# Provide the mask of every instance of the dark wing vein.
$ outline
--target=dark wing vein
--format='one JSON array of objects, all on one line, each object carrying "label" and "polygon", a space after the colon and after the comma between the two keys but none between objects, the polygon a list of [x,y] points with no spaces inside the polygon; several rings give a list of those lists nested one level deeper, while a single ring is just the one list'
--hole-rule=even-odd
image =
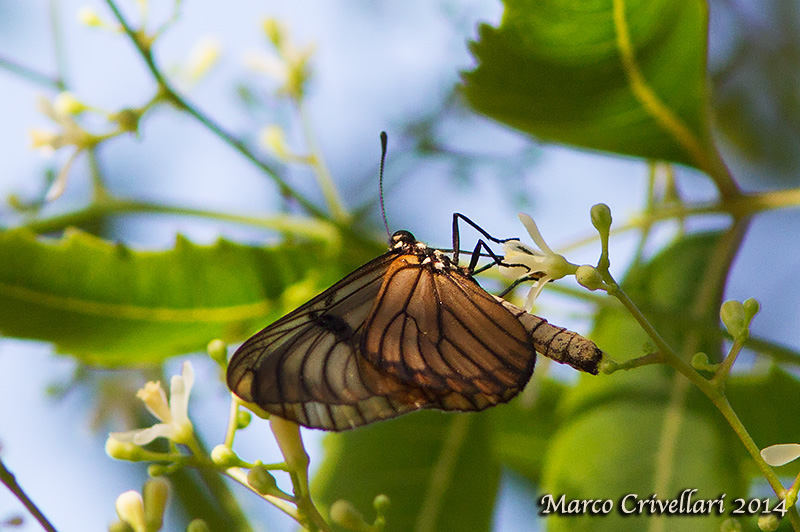
[{"label": "dark wing vein", "polygon": [[372,311],[365,324],[361,354],[377,368],[394,376],[404,383],[434,393],[440,406],[445,409],[478,410],[508,399],[520,391],[530,377],[535,360],[535,351],[529,335],[515,315],[458,270],[437,267],[413,262],[414,257],[402,257],[391,266]]},{"label": "dark wing vein", "polygon": [[432,398],[423,391],[411,389],[361,360],[357,353],[362,328],[381,286],[386,269],[397,256],[397,252],[389,252],[360,268],[301,307],[259,332],[240,347],[230,361],[227,376],[229,387],[244,401],[254,403],[266,411],[308,426],[333,430],[342,430],[428,406]]}]

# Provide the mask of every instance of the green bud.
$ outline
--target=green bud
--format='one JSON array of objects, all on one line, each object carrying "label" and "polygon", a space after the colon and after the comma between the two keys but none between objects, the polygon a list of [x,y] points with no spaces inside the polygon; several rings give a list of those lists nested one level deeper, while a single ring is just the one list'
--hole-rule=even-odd
[{"label": "green bud", "polygon": [[164,478],[153,478],[146,481],[142,490],[144,506],[145,518],[148,530],[160,530],[163,525],[163,518],[169,494],[169,484]]},{"label": "green bud", "polygon": [[208,524],[202,519],[197,518],[191,521],[187,527],[186,532],[210,532],[210,528]]},{"label": "green bud", "polygon": [[691,362],[692,367],[696,370],[701,371],[709,371],[711,368],[711,364],[709,359],[706,353],[702,352],[698,352],[693,355]]},{"label": "green bud", "polygon": [[388,510],[390,506],[390,500],[388,496],[384,494],[380,494],[374,498],[373,502],[373,506],[379,515],[385,515]]},{"label": "green bud", "polygon": [[137,461],[147,460],[149,453],[136,444],[129,442],[124,442],[110,436],[105,443],[105,451],[107,455],[118,460]]},{"label": "green bud", "polygon": [[266,467],[260,464],[257,464],[249,470],[247,477],[248,483],[253,488],[259,493],[263,495],[273,493],[277,490],[277,486],[275,478]]},{"label": "green bud", "polygon": [[207,347],[207,351],[210,357],[221,366],[225,367],[227,362],[227,347],[225,343],[220,339],[214,339],[208,343]]},{"label": "green bud", "polygon": [[87,109],[86,105],[78,100],[72,93],[65,91],[58,94],[55,98],[53,103],[53,107],[57,113],[64,115],[76,115],[81,113]]},{"label": "green bud", "polygon": [[747,321],[750,322],[753,318],[760,310],[760,304],[755,298],[749,298],[743,302],[743,306]]},{"label": "green bud", "polygon": [[742,532],[742,525],[737,519],[733,518],[729,518],[722,522],[720,528],[720,532]]},{"label": "green bud", "polygon": [[211,458],[215,465],[226,468],[239,466],[241,462],[239,458],[232,449],[223,444],[216,445],[211,453]]},{"label": "green bud", "polygon": [[780,523],[780,519],[777,515],[773,513],[763,514],[759,517],[758,521],[758,525],[759,529],[765,532],[771,532],[775,531],[778,527]]},{"label": "green bud", "polygon": [[592,291],[602,288],[603,284],[602,276],[596,268],[590,265],[582,265],[577,268],[575,276],[579,284]]},{"label": "green bud", "polygon": [[590,211],[592,224],[601,234],[607,234],[612,223],[612,218],[610,209],[606,204],[600,203],[593,206]]},{"label": "green bud", "polygon": [[236,418],[236,423],[237,429],[243,429],[250,425],[252,419],[252,415],[249,411],[243,410],[238,410]]},{"label": "green bud", "polygon": [[749,335],[748,330],[748,321],[746,318],[744,308],[740,301],[730,300],[723,303],[720,310],[720,318],[731,336],[736,340],[746,339]]},{"label": "green bud", "polygon": [[332,521],[337,524],[357,532],[368,532],[371,528],[357,509],[348,501],[340,499],[333,503],[330,509],[330,516]]}]

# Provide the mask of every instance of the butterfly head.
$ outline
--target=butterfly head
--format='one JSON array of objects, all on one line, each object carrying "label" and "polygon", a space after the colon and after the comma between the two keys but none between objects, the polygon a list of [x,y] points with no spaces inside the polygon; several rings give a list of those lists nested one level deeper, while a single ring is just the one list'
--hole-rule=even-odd
[{"label": "butterfly head", "polygon": [[408,231],[404,230],[398,230],[392,235],[390,244],[392,249],[395,249],[413,246],[419,243],[418,242],[412,233]]}]

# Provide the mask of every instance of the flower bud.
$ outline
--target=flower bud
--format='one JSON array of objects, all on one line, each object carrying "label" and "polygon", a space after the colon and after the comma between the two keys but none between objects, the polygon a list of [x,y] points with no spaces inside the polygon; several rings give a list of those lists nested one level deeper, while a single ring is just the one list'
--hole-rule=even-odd
[{"label": "flower bud", "polygon": [[771,532],[775,531],[778,527],[780,523],[780,519],[777,515],[773,513],[767,514],[762,514],[757,521],[759,529],[765,532]]},{"label": "flower bud", "polygon": [[81,102],[71,93],[67,91],[65,91],[58,94],[55,98],[53,103],[53,107],[56,112],[63,115],[76,115],[86,110],[86,105]]},{"label": "flower bud", "polygon": [[593,206],[590,211],[592,224],[602,235],[608,232],[612,223],[612,218],[610,209],[606,204],[600,203]]},{"label": "flower bud", "polygon": [[190,54],[186,67],[186,72],[189,79],[193,81],[198,80],[211,70],[218,61],[221,54],[221,45],[218,39],[211,37],[207,37],[197,42]]},{"label": "flower bud", "polygon": [[742,532],[742,526],[738,519],[734,518],[727,518],[720,526],[720,532]]},{"label": "flower bud", "polygon": [[702,371],[709,371],[713,369],[707,354],[703,352],[698,352],[693,355],[691,361],[691,365],[695,370]]},{"label": "flower bud", "polygon": [[252,487],[259,493],[263,495],[274,493],[277,489],[276,481],[274,477],[265,466],[258,464],[249,470],[247,477],[248,484]]},{"label": "flower bud", "polygon": [[224,341],[220,339],[214,339],[209,342],[207,346],[207,351],[210,357],[221,366],[225,366],[227,361],[227,347]]},{"label": "flower bud", "polygon": [[390,500],[388,496],[384,494],[379,494],[374,498],[373,502],[373,506],[378,514],[381,515],[385,514],[388,510],[390,506]]},{"label": "flower bud", "polygon": [[252,419],[252,415],[249,411],[243,410],[238,410],[236,418],[236,422],[237,430],[246,428],[250,423]]},{"label": "flower bud", "polygon": [[83,6],[78,10],[77,15],[78,21],[83,24],[89,27],[98,27],[103,26],[103,22],[95,9],[89,6]]},{"label": "flower bud", "polygon": [[744,308],[740,301],[730,300],[723,303],[720,310],[720,317],[727,330],[735,340],[740,340],[745,339],[749,336],[748,327],[749,322],[746,318]]},{"label": "flower bud", "polygon": [[743,306],[746,318],[749,323],[753,318],[760,310],[760,305],[758,301],[754,298],[749,298],[743,302]]},{"label": "flower bud", "polygon": [[145,482],[142,492],[143,494],[144,512],[148,530],[160,530],[163,525],[163,518],[169,494],[169,484],[164,478],[153,478]]},{"label": "flower bud", "polygon": [[130,490],[121,494],[116,501],[116,510],[120,520],[128,524],[136,532],[147,532],[144,508],[142,498],[140,494],[134,490]]},{"label": "flower bud", "polygon": [[202,519],[197,518],[191,521],[187,527],[186,532],[210,532],[210,528],[208,524]]},{"label": "flower bud", "polygon": [[285,161],[291,158],[291,153],[285,139],[284,133],[281,127],[273,124],[268,126],[262,130],[260,137],[261,143],[272,151],[273,154],[278,158]]},{"label": "flower bud", "polygon": [[348,501],[339,499],[330,508],[330,516],[332,521],[337,524],[354,531],[361,531],[365,532],[369,531],[371,527],[364,519],[358,510]]},{"label": "flower bud", "polygon": [[133,443],[121,441],[113,437],[109,437],[106,442],[105,447],[106,454],[112,458],[120,460],[135,461],[141,461],[147,459],[148,453],[139,446]]},{"label": "flower bud", "polygon": [[602,288],[603,284],[602,276],[601,275],[596,268],[590,265],[582,265],[577,268],[575,275],[577,282],[586,288],[593,291]]},{"label": "flower bud", "polygon": [[241,462],[239,458],[232,450],[232,449],[223,444],[219,444],[212,449],[211,458],[216,466],[227,468],[239,466]]}]

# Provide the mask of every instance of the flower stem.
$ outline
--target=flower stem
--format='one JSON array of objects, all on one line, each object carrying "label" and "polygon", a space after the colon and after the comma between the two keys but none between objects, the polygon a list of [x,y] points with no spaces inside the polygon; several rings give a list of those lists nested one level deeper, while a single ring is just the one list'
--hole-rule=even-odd
[{"label": "flower stem", "polygon": [[[777,476],[763,459],[757,446],[728,401],[722,390],[714,383],[704,378],[687,363],[675,354],[671,348],[658,333],[623,290],[611,279],[616,288],[612,294],[618,298],[659,348],[662,361],[686,377],[710,399],[726,420],[751,456],[759,470],[779,497],[783,497],[785,491]],[[800,532],[800,515],[795,511],[790,511],[788,515],[794,529]]]},{"label": "flower stem", "polygon": [[[231,525],[231,529],[240,532],[254,532],[250,524],[238,501],[220,475],[219,470],[210,468],[198,467],[196,469],[206,487],[211,493],[213,498],[219,505],[226,516],[227,522]],[[194,456],[210,462],[211,461],[207,450],[201,441],[195,436],[194,440],[189,446]]]},{"label": "flower stem", "polygon": [[48,233],[62,230],[66,227],[80,225],[107,216],[135,213],[149,213],[194,216],[230,222],[288,233],[329,242],[338,238],[338,232],[330,223],[300,216],[282,215],[267,217],[256,217],[220,212],[158,204],[136,200],[121,199],[106,195],[96,197],[95,202],[81,209],[43,219],[36,219],[26,222],[23,226],[37,233]]},{"label": "flower stem", "polygon": [[9,471],[0,458],[0,480],[20,501],[32,516],[37,520],[44,530],[48,532],[57,532],[53,525],[49,521],[38,508],[35,503],[31,500],[17,482],[14,474]]},{"label": "flower stem", "polygon": [[328,219],[326,214],[294,189],[278,175],[277,171],[261,160],[240,140],[181,96],[170,84],[156,64],[150,47],[146,39],[142,38],[141,32],[134,29],[123,16],[114,0],[106,0],[107,4],[120,24],[135,46],[156,81],[165,100],[169,101],[176,107],[186,112],[230,146],[272,179],[279,186],[281,194],[292,198],[296,201],[310,214],[317,218]]},{"label": "flower stem", "polygon": [[341,197],[335,185],[328,169],[321,151],[317,143],[306,108],[302,101],[298,99],[295,103],[297,107],[309,152],[310,158],[310,162],[313,168],[319,185],[334,219],[339,221],[346,222],[349,216],[345,208]]},{"label": "flower stem", "polygon": [[4,69],[30,81],[34,83],[48,87],[57,90],[64,90],[64,85],[62,80],[39,72],[4,57],[0,57],[0,69]]}]

